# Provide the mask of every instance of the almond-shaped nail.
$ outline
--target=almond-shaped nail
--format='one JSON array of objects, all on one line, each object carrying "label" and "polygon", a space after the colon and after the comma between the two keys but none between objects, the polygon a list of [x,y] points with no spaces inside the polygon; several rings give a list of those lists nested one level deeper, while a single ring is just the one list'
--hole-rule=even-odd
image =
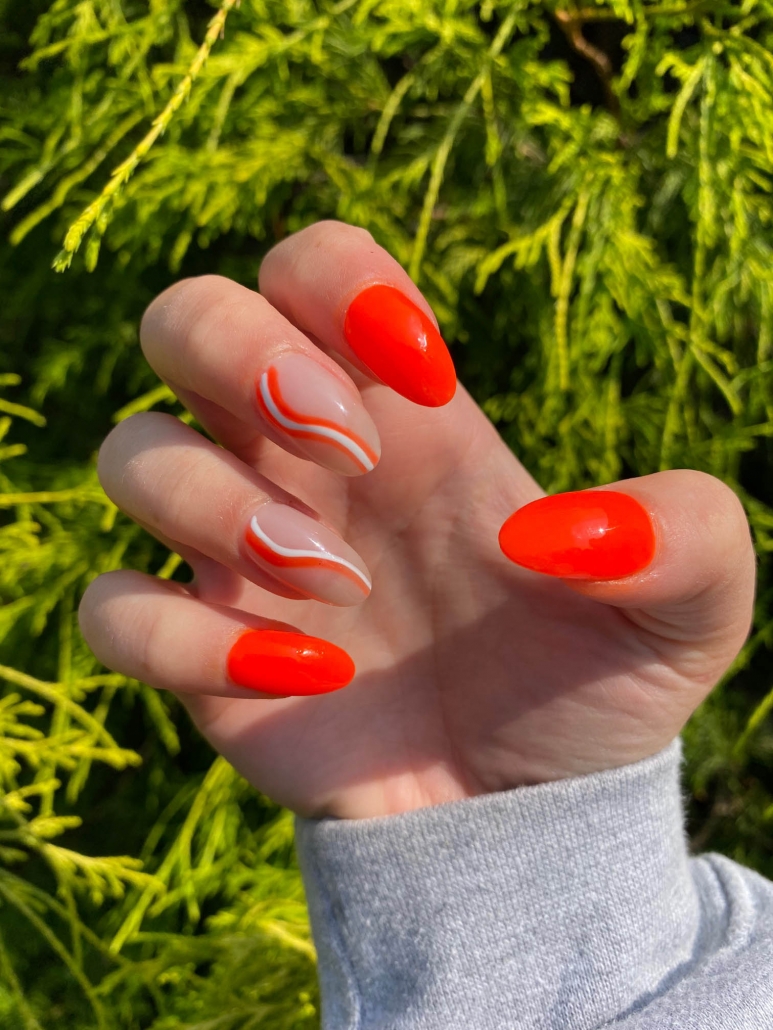
[{"label": "almond-shaped nail", "polygon": [[377,378],[403,396],[416,403],[433,407],[445,405],[455,395],[456,375],[449,351],[433,321],[399,289],[379,283],[363,290],[350,303],[344,318],[344,335],[353,352]]},{"label": "almond-shaped nail", "polygon": [[642,505],[631,496],[617,491],[587,490],[554,495],[534,501],[517,510],[502,526],[499,536],[500,548],[510,560],[526,568],[552,576],[583,580],[611,580],[629,576],[647,567],[654,557],[656,542],[652,520]]},{"label": "almond-shaped nail", "polygon": [[330,642],[297,631],[268,630],[247,630],[233,644],[227,658],[227,675],[236,686],[278,696],[307,696],[332,692],[345,686],[354,678],[355,666],[347,652]]},{"label": "almond-shaped nail", "polygon": [[254,513],[245,529],[244,540],[246,553],[262,568],[284,584],[300,591],[311,598],[340,606],[354,605],[363,601],[371,591],[371,579],[366,566],[358,554],[331,530],[291,506],[268,501]]},{"label": "almond-shaped nail", "polygon": [[262,415],[272,427],[289,438],[310,459],[332,470],[348,475],[358,475],[372,470],[378,462],[380,454],[380,441],[375,425],[365,409],[355,387],[347,384],[310,357],[297,353],[284,353],[273,362],[260,375],[257,385],[257,402]]}]

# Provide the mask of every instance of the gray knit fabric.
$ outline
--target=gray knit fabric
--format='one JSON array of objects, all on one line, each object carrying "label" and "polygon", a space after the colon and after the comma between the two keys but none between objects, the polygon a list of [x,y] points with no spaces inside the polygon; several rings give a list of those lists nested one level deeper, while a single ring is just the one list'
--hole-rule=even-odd
[{"label": "gray knit fabric", "polygon": [[350,821],[298,819],[297,842],[319,958],[324,1030],[585,1030],[611,1026],[634,1030],[773,1030],[773,883],[719,855],[688,858],[679,783],[680,748],[677,742],[653,758],[617,770],[475,798],[391,817]]}]

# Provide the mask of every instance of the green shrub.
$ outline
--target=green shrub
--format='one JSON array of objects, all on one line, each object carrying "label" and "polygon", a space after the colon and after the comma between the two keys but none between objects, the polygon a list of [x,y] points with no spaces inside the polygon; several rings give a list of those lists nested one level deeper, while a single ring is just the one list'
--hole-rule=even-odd
[{"label": "green shrub", "polygon": [[318,218],[333,217],[363,225],[411,271],[436,309],[465,383],[530,470],[552,491],[675,466],[702,468],[730,482],[746,504],[759,551],[760,591],[754,635],[731,673],[694,718],[685,734],[694,839],[773,875],[773,734],[770,723],[773,376],[773,3],[769,0],[631,0],[535,2],[521,0],[225,0],[216,12],[201,0],[0,0],[0,186],[4,237],[0,247],[0,646],[5,692],[0,703],[0,1027],[209,1028],[221,1030],[315,1026],[317,1005],[313,958],[288,817],[252,791],[195,736],[173,700],[97,666],[76,631],[75,610],[82,587],[97,573],[123,565],[179,577],[178,561],[116,512],[95,481],[94,453],[113,420],[154,405],[180,410],[142,362],[135,335],[141,311],[154,294],[178,276],[215,270],[252,286],[260,257],[277,239]]}]

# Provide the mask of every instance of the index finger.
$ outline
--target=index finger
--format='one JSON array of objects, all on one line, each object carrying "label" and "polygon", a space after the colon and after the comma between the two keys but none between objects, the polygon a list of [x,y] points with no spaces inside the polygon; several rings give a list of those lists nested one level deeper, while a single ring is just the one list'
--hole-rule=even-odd
[{"label": "index finger", "polygon": [[417,404],[434,407],[450,402],[457,386],[454,366],[429,305],[402,267],[362,229],[330,220],[314,224],[281,242],[268,253],[260,269],[259,288],[268,301],[296,326],[346,358],[368,374]]}]

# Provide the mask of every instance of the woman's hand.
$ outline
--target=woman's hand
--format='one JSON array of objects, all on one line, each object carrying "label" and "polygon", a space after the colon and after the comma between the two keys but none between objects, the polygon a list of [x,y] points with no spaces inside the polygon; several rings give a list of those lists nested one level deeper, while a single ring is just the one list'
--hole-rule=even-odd
[{"label": "woman's hand", "polygon": [[[544,495],[462,388],[455,390],[452,369],[429,308],[403,270],[361,229],[321,222],[289,238],[267,255],[260,272],[260,295],[217,276],[183,281],[161,295],[145,314],[141,336],[147,360],[223,447],[219,448],[168,414],[138,414],[113,430],[102,448],[98,471],[115,504],[188,560],[196,576],[187,588],[126,570],[101,576],[88,589],[81,608],[81,628],[104,664],[179,695],[206,737],[253,785],[305,816],[372,817],[630,763],[667,745],[731,662],[749,631],[755,564],[746,519],[734,494],[714,478],[692,471],[666,472],[596,490],[542,502],[516,515],[502,533],[502,546],[520,565],[504,558],[497,536],[508,515]],[[271,696],[333,689],[352,675],[343,648],[358,669],[351,686],[316,696]],[[276,633],[277,623],[325,642]]]}]

